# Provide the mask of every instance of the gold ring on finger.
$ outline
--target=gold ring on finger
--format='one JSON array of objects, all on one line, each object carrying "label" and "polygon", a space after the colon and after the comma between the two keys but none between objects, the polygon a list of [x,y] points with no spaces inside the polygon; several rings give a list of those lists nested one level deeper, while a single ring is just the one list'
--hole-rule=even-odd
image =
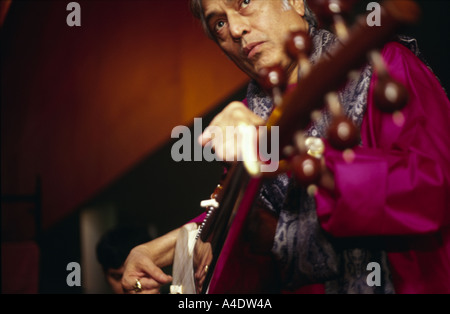
[{"label": "gold ring on finger", "polygon": [[139,280],[140,279],[136,279],[136,282],[134,286],[133,287],[135,292],[138,293],[142,291],[142,286]]}]

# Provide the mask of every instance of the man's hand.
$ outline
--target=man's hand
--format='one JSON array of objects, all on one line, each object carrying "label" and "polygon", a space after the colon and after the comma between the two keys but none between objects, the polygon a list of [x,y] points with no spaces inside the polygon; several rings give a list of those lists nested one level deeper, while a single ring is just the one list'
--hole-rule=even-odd
[{"label": "man's hand", "polygon": [[[125,293],[133,293],[140,292],[138,293],[156,294],[160,292],[160,287],[172,281],[172,277],[164,273],[153,261],[151,257],[151,248],[147,243],[133,248],[125,262],[125,269],[122,280],[122,286]],[[136,280],[139,280],[141,287],[140,291],[135,291]]]},{"label": "man's hand", "polygon": [[194,258],[193,262],[194,266],[194,276],[196,287],[197,294],[201,293],[202,289],[208,270],[213,258],[211,244],[208,242],[204,242],[198,239],[194,248],[194,255],[193,253]]},{"label": "man's hand", "polygon": [[[264,120],[249,110],[245,104],[241,102],[235,101],[226,106],[211,122],[209,126],[205,130],[198,140],[201,145],[204,146],[209,143],[212,145],[216,154],[221,160],[228,161],[233,161],[238,160],[238,156],[240,156],[240,144],[239,140],[243,136],[238,136],[239,132],[237,131],[239,126],[257,126],[264,125]],[[237,132],[232,136],[227,136],[227,126],[231,130],[236,130]]]},{"label": "man's hand", "polygon": [[[172,277],[164,273],[160,268],[173,264],[174,249],[179,230],[178,228],[168,233],[147,243],[139,245],[132,249],[124,264],[124,273],[122,279],[122,287],[125,293],[142,293],[155,294],[160,292],[160,286],[172,282]],[[140,284],[140,289],[136,289],[137,279]]]}]

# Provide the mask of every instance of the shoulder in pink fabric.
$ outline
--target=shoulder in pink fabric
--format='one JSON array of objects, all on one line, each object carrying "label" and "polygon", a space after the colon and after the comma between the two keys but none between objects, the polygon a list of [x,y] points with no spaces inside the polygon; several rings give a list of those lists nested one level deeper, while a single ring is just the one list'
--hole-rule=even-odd
[{"label": "shoulder in pink fabric", "polygon": [[450,103],[443,89],[433,73],[410,51],[399,43],[388,43],[381,52],[392,77],[403,83],[409,92],[410,100],[405,108],[394,114],[382,113],[373,102],[374,87],[377,81],[377,74],[373,75],[369,92],[367,109],[361,129],[363,146],[356,149],[354,161],[349,163],[343,158],[342,153],[328,146],[325,155],[327,165],[335,175],[336,188],[333,192],[320,189],[316,197],[319,220],[325,230],[338,237],[379,236],[381,241],[389,240],[388,256],[397,293],[450,293],[450,216],[449,212],[450,170]]}]

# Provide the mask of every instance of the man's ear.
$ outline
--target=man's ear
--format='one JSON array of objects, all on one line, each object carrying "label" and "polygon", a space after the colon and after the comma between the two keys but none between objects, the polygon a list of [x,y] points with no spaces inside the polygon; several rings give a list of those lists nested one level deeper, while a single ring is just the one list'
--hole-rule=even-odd
[{"label": "man's ear", "polygon": [[288,0],[291,6],[299,15],[303,17],[305,14],[304,0]]}]

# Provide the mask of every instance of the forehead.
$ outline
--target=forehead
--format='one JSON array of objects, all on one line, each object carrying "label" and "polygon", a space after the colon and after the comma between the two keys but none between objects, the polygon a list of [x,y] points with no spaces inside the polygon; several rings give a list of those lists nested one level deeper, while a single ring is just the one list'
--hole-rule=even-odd
[{"label": "forehead", "polygon": [[216,11],[220,11],[226,9],[233,8],[234,4],[238,2],[238,0],[201,0],[203,13],[205,17],[211,14],[212,13],[216,13]]},{"label": "forehead", "polygon": [[[240,4],[243,0],[200,0],[202,9],[202,13],[205,18],[212,15],[224,13],[224,11],[231,10],[229,9],[239,10]],[[287,0],[252,0],[252,2],[258,2],[259,6],[263,5],[265,7],[269,8],[273,11],[289,11],[290,7]]]}]

